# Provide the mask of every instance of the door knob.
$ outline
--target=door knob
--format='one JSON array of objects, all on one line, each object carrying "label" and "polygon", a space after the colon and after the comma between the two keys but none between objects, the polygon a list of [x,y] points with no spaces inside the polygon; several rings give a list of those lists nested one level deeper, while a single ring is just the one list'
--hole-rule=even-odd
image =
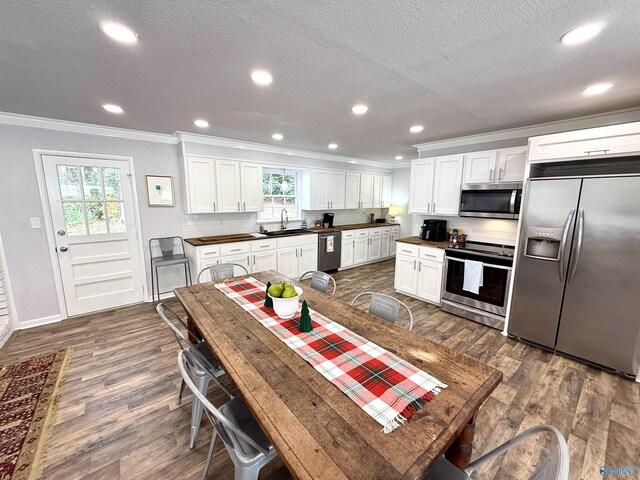
[{"label": "door knob", "polygon": [[64,252],[68,251],[68,248],[63,246],[64,247],[60,247],[59,250],[60,252]]},{"label": "door knob", "polygon": [[58,235],[63,236],[67,233],[63,230],[58,230],[57,233]]}]

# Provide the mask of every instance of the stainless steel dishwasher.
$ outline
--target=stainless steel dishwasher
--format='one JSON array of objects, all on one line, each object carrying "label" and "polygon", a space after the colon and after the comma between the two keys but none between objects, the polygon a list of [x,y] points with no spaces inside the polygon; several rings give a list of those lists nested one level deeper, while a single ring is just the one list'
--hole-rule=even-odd
[{"label": "stainless steel dishwasher", "polygon": [[340,267],[341,255],[341,232],[336,232],[318,233],[318,270],[321,271],[326,272],[338,269]]}]

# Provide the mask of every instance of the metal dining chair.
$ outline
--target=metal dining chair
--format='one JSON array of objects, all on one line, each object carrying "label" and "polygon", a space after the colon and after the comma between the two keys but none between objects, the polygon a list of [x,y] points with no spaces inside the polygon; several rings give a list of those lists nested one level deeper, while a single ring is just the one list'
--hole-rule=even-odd
[{"label": "metal dining chair", "polygon": [[163,267],[167,267],[179,265],[183,265],[185,276],[185,285],[191,285],[192,281],[189,260],[185,253],[184,242],[182,238],[178,236],[173,237],[153,238],[149,240],[149,245],[152,288],[152,299],[155,304],[156,300],[156,293],[159,302],[161,294],[166,293],[160,291],[158,269]]},{"label": "metal dining chair", "polygon": [[371,299],[368,312],[395,325],[400,308],[403,307],[407,311],[409,318],[409,323],[408,330],[411,330],[413,325],[413,316],[411,311],[407,305],[398,299],[382,293],[372,292],[363,292],[355,296],[351,303],[352,307],[358,299],[363,296],[371,296]]},{"label": "metal dining chair", "polygon": [[[179,316],[169,307],[159,302],[156,309],[160,317],[171,329],[181,350],[194,352],[203,359],[200,363],[208,366],[207,370],[200,368],[193,364],[189,366],[192,371],[197,387],[202,392],[206,393],[208,389],[209,383],[212,379],[227,396],[233,398],[230,392],[216,379],[225,374],[218,360],[205,342],[193,342],[189,337],[196,338],[198,337]],[[198,399],[195,397],[192,405],[192,414],[190,440],[190,448],[194,447],[202,416],[203,407]],[[185,383],[183,379],[180,387],[176,403],[180,406],[185,388]],[[187,333],[186,334],[176,326],[174,322],[178,323]]]},{"label": "metal dining chair", "polygon": [[310,287],[322,292],[323,293],[327,293],[331,281],[333,285],[333,289],[331,295],[334,296],[336,292],[336,282],[334,278],[330,275],[324,272],[318,271],[308,271],[303,273],[299,280],[302,281],[305,277],[310,275],[311,277]]},{"label": "metal dining chair", "polygon": [[551,433],[555,440],[555,445],[548,455],[540,460],[533,473],[529,476],[529,480],[568,480],[570,460],[567,443],[561,433],[553,427],[546,425],[539,425],[525,431],[477,459],[464,469],[460,470],[443,457],[439,458],[427,473],[423,480],[471,480],[471,475],[477,468],[525,440],[539,433]]},{"label": "metal dining chair", "polygon": [[193,381],[189,364],[195,364],[204,369],[205,365],[199,365],[200,358],[194,356],[192,352],[184,350],[178,354],[178,366],[184,382],[194,395],[204,407],[206,414],[213,427],[213,433],[202,479],[206,479],[209,468],[219,436],[222,441],[235,467],[234,480],[257,480],[262,467],[278,455],[277,453],[240,397],[233,397],[217,409]]},{"label": "metal dining chair", "polygon": [[216,281],[234,277],[235,275],[235,267],[239,268],[244,270],[245,274],[249,274],[247,268],[242,265],[238,264],[230,263],[221,263],[223,264],[213,265],[209,266],[200,271],[197,278],[197,282],[201,284],[201,278],[203,274],[208,271],[210,273],[211,281]]}]

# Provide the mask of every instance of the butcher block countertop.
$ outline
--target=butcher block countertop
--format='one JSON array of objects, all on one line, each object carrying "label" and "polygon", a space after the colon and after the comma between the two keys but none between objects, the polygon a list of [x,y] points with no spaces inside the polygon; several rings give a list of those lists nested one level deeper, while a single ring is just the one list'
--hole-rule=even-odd
[{"label": "butcher block countertop", "polygon": [[410,237],[406,237],[397,239],[396,242],[410,244],[414,245],[431,247],[444,249],[449,247],[449,241],[436,242],[423,240],[417,236],[412,236]]},{"label": "butcher block countertop", "polygon": [[328,233],[354,229],[371,228],[399,225],[398,223],[364,223],[360,224],[337,225],[332,228],[310,228],[304,233],[297,231],[290,234],[279,234],[277,236],[268,236],[254,237],[249,234],[234,234],[214,236],[205,236],[185,239],[186,242],[195,247],[202,246],[229,243],[257,240],[272,238],[279,238],[302,235],[317,233]]},{"label": "butcher block countertop", "polygon": [[377,228],[393,226],[400,225],[399,223],[391,223],[364,223],[356,224],[336,225],[332,228],[325,228],[321,227],[315,228],[309,228],[309,230],[315,233],[328,233],[342,231],[359,229],[372,228]]}]

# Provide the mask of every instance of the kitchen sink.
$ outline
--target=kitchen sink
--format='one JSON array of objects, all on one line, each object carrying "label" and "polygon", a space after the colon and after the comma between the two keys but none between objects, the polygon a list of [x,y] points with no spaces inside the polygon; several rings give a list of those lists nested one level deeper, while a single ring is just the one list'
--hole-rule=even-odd
[{"label": "kitchen sink", "polygon": [[264,234],[268,237],[270,237],[288,235],[302,234],[313,233],[305,229],[290,229],[288,230],[275,231],[267,232]]}]

